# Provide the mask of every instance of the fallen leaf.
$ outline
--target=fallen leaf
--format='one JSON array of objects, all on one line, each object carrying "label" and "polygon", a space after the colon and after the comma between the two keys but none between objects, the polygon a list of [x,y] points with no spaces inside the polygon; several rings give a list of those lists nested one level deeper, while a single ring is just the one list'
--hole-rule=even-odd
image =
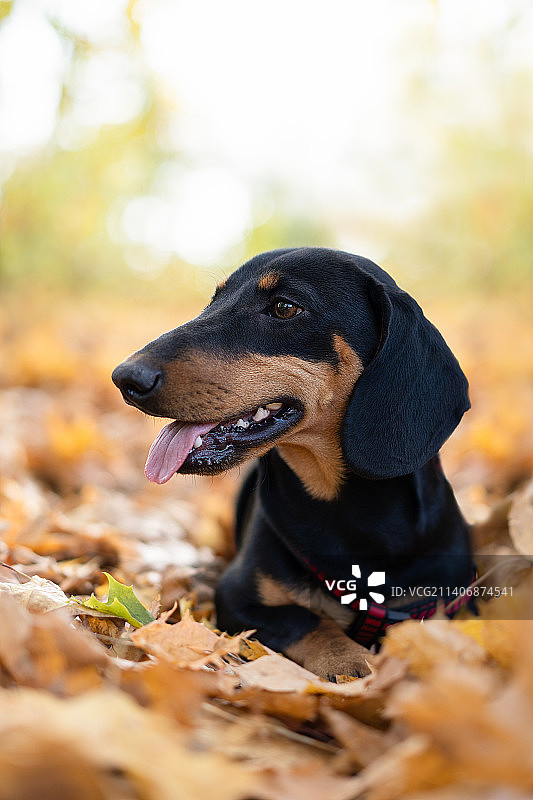
[{"label": "fallen leaf", "polygon": [[273,653],[238,666],[234,670],[244,687],[255,687],[274,692],[306,692],[310,686],[320,686],[322,682],[326,688],[332,686],[326,681],[321,682],[315,674],[305,669],[282,655]]},{"label": "fallen leaf", "polygon": [[517,657],[516,648],[516,639],[512,631],[514,622],[498,620],[472,619],[470,620],[458,620],[455,624],[458,630],[475,640],[488,654],[492,658],[504,669],[510,669]]},{"label": "fallen leaf", "polygon": [[316,760],[308,759],[307,763],[301,764],[291,769],[269,770],[268,780],[263,780],[256,788],[253,797],[262,800],[354,800],[357,779],[332,774],[324,765]]},{"label": "fallen leaf", "polygon": [[[69,599],[57,584],[38,576],[29,577],[7,566],[2,566],[3,572],[0,576],[0,593],[8,594],[22,606],[32,613],[43,613],[70,605]],[[6,581],[9,575],[11,579]]]},{"label": "fallen leaf", "polygon": [[390,656],[404,660],[415,675],[423,676],[430,672],[439,664],[449,662],[456,664],[462,663],[480,665],[486,661],[486,655],[482,648],[470,637],[466,635],[450,620],[430,620],[422,622],[409,620],[387,629],[382,652],[384,656]]},{"label": "fallen leaf", "polygon": [[342,758],[343,769],[360,769],[375,760],[388,750],[396,742],[390,736],[354,719],[345,713],[331,708],[323,707],[321,713],[328,723],[332,733],[343,748],[341,759]]},{"label": "fallen leaf", "polygon": [[464,780],[487,785],[502,785],[525,789],[533,788],[533,766],[530,733],[533,728],[533,694],[516,680],[500,681],[490,670],[447,664],[436,668],[429,681],[422,684],[404,684],[396,689],[388,706],[389,713],[429,740],[432,750],[446,765],[446,775],[442,777],[441,784],[454,780]]},{"label": "fallen leaf", "polygon": [[137,628],[154,621],[154,617],[138,599],[133,591],[133,586],[128,587],[115,580],[109,573],[104,572],[109,584],[107,601],[103,602],[97,599],[94,593],[88,600],[74,599],[80,606],[108,614],[125,620]]},{"label": "fallen leaf", "polygon": [[243,639],[240,646],[239,655],[247,661],[252,661],[273,652],[273,651],[261,644],[258,640],[248,639]]},{"label": "fallen leaf", "polygon": [[112,669],[112,663],[106,653],[95,637],[73,626],[71,614],[63,609],[44,615],[31,614],[8,595],[0,592],[0,673],[5,675],[4,684],[45,688],[61,694],[74,694],[102,684],[104,672]]},{"label": "fallen leaf", "polygon": [[373,676],[346,683],[337,684],[324,680],[283,656],[271,651],[266,655],[247,663],[231,667],[231,672],[239,679],[239,688],[226,696],[232,702],[243,703],[252,709],[270,714],[293,717],[297,719],[315,719],[321,703],[326,703],[332,707],[340,708],[366,723],[386,725],[382,718],[383,698],[380,691],[373,692],[371,688]]},{"label": "fallen leaf", "polygon": [[249,635],[249,632],[233,637],[217,634],[202,623],[196,622],[188,610],[177,624],[170,625],[166,621],[171,611],[164,614],[157,620],[133,632],[131,638],[135,644],[154,656],[165,659],[176,666],[201,669],[208,665],[222,666],[224,657],[228,655],[238,655],[242,639]]},{"label": "fallen leaf", "polygon": [[287,719],[293,719],[302,721],[316,720],[318,712],[320,697],[295,691],[275,691],[258,686],[244,687],[231,686],[228,691],[219,690],[218,695],[240,708],[246,708],[257,714],[266,714]]},{"label": "fallen leaf", "polygon": [[[3,743],[0,753],[0,800],[21,800],[66,798],[111,800],[118,797],[152,800],[240,800],[254,795],[254,783],[261,784],[260,776],[214,752],[202,752],[166,718],[139,706],[122,692],[111,689],[86,693],[76,698],[58,699],[44,693],[25,689],[0,693],[0,735]],[[47,724],[36,724],[36,720],[45,720]]]},{"label": "fallen leaf", "polygon": [[368,800],[398,800],[405,797],[414,800],[418,797],[418,792],[435,789],[454,780],[454,773],[450,771],[448,760],[432,749],[430,739],[420,733],[408,737],[375,760],[358,775],[354,782],[352,798]]},{"label": "fallen leaf", "polygon": [[123,669],[120,674],[120,688],[135,698],[138,703],[187,725],[192,724],[206,698],[223,694],[223,686],[225,682],[219,672],[194,671],[189,669],[179,669],[168,662],[151,660],[133,664],[129,669]]}]

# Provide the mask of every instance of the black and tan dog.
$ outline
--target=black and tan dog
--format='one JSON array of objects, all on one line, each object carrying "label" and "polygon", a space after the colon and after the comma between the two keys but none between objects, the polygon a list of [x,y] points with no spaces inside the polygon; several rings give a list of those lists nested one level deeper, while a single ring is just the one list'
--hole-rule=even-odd
[{"label": "black and tan dog", "polygon": [[[218,625],[231,632],[254,628],[262,641],[322,676],[367,673],[367,647],[378,640],[387,625],[404,618],[431,616],[439,600],[453,601],[471,581],[472,569],[468,530],[439,464],[438,451],[469,407],[467,381],[446,343],[412,298],[401,290],[387,273],[367,259],[327,249],[303,248],[268,252],[251,259],[218,286],[209,306],[195,319],[153,341],[116,368],[112,377],[127,402],[149,414],[176,420],[165,427],[152,446],[146,466],[147,478],[162,484],[176,472],[213,475],[251,458],[259,457],[242,490],[237,509],[238,554],[221,579],[217,593]],[[356,588],[381,583],[374,603]]]}]

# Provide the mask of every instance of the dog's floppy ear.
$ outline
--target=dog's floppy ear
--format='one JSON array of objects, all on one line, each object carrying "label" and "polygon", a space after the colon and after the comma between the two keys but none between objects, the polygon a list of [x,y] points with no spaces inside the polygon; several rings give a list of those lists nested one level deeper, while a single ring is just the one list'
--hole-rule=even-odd
[{"label": "dog's floppy ear", "polygon": [[356,383],[344,417],[341,434],[343,453],[348,466],[361,476],[373,479],[393,478],[413,472],[429,461],[439,450],[470,406],[467,381],[457,361],[436,328],[426,319],[417,303],[407,294],[395,288],[391,290],[376,283],[373,295],[381,311],[383,325],[380,346]]}]

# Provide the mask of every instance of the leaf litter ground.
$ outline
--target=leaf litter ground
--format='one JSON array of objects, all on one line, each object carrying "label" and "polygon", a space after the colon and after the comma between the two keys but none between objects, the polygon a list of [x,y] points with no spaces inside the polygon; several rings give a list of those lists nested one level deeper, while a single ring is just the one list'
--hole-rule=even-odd
[{"label": "leaf litter ground", "polygon": [[[514,595],[485,605],[481,619],[437,620],[430,623],[406,622],[390,630],[368,678],[327,683],[260,644],[249,631],[232,638],[213,630],[213,593],[217,577],[232,552],[232,507],[240,476],[233,473],[215,480],[174,478],[166,488],[146,485],[141,470],[155,424],[122,404],[109,380],[110,369],[129,351],[178,321],[159,312],[140,321],[134,339],[128,331],[131,308],[58,305],[53,321],[39,308],[24,321],[4,310],[0,325],[5,343],[0,391],[0,558],[7,566],[0,569],[0,800],[40,798],[258,799],[367,800],[490,798],[522,800],[533,794],[533,613],[531,564],[533,509],[532,381],[533,344],[516,312],[505,323],[513,328],[521,353],[505,354],[500,339],[490,330],[484,340],[472,333],[483,311],[471,306],[451,322],[458,340],[452,343],[470,376],[475,409],[444,452],[446,465],[467,515],[474,521],[478,561],[486,582],[516,584]],[[129,587],[156,619],[139,627],[109,613],[128,600],[113,586],[110,600],[105,572]],[[93,596],[92,609],[72,604],[71,596]],[[514,402],[510,405],[501,384],[504,377]],[[492,310],[503,319],[503,307]]]}]

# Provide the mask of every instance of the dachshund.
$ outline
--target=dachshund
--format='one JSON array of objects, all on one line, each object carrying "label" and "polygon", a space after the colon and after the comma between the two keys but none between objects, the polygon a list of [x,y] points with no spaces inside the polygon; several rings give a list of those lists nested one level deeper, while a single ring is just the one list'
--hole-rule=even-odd
[{"label": "dachshund", "polygon": [[378,646],[388,626],[407,618],[428,618],[441,606],[450,617],[464,604],[473,571],[469,530],[441,468],[438,452],[470,406],[467,380],[447,344],[416,303],[385,271],[366,258],[330,249],[304,247],[269,251],[251,259],[218,285],[210,303],[198,317],[159,337],[121,363],[111,375],[127,403],[146,413],[174,420],[164,427],[150,449],[145,471],[149,480],[162,484],[176,474],[214,475],[256,458],[240,492],[236,512],[237,554],[220,579],[216,593],[217,625],[231,633],[254,628],[261,641],[322,677],[361,676],[369,672],[369,647]]}]

